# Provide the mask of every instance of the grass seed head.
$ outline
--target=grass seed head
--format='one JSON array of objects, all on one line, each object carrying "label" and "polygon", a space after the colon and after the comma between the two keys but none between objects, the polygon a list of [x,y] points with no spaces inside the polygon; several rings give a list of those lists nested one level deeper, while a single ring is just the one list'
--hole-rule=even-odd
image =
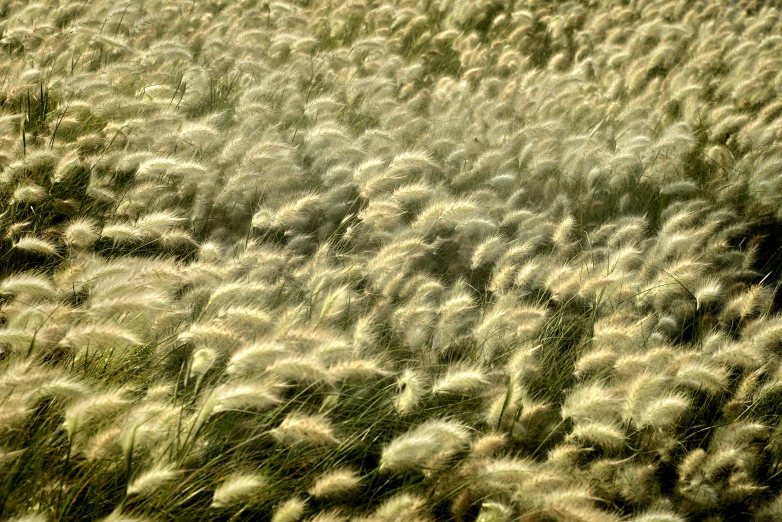
[{"label": "grass seed head", "polygon": [[335,469],[322,474],[315,482],[308,492],[315,498],[323,498],[344,496],[355,490],[359,484],[360,478],[355,471],[348,469]]},{"label": "grass seed head", "polygon": [[214,492],[213,499],[211,505],[212,508],[224,508],[241,503],[247,503],[253,500],[261,491],[267,480],[264,476],[257,474],[236,474],[222,481]]},{"label": "grass seed head", "polygon": [[272,522],[296,522],[300,520],[303,515],[306,508],[306,501],[298,497],[294,497],[287,500],[277,506],[272,517]]},{"label": "grass seed head", "polygon": [[167,465],[159,464],[135,477],[129,484],[127,488],[127,496],[131,495],[144,496],[152,494],[175,479],[180,473],[176,468],[171,465]]},{"label": "grass seed head", "polygon": [[271,433],[278,442],[288,445],[303,444],[312,444],[318,446],[328,446],[340,444],[340,440],[335,437],[333,433],[333,429],[327,419],[319,417],[310,416],[306,416],[294,413],[287,416],[277,428],[271,430]]}]

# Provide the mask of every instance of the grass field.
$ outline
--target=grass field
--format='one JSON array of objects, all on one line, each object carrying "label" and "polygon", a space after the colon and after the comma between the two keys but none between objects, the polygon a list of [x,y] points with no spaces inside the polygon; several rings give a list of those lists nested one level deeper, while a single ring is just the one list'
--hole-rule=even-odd
[{"label": "grass field", "polygon": [[782,3],[741,1],[301,0],[290,3],[247,0],[0,1],[0,519],[19,522],[245,520],[336,522],[529,522],[782,520],[782,119]]}]

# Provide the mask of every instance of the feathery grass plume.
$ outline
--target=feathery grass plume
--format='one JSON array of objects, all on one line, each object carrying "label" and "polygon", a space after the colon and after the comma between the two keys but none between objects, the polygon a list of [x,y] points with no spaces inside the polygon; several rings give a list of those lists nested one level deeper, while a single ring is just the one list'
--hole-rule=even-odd
[{"label": "feathery grass plume", "polygon": [[7,327],[2,331],[7,335],[6,339],[13,345],[14,331],[23,338],[27,335],[35,335],[36,345],[47,345],[55,343],[63,334],[64,325],[73,318],[73,309],[65,303],[60,303],[54,300],[48,300],[40,301],[26,298],[23,293],[11,299],[6,299],[7,304],[2,308],[2,317]]},{"label": "feathery grass plume", "polygon": [[352,344],[358,355],[365,356],[370,355],[378,344],[379,335],[376,330],[377,326],[375,317],[369,315],[359,317],[353,322],[352,339]]},{"label": "feathery grass plume", "polygon": [[293,497],[278,505],[275,509],[272,517],[271,522],[298,522],[303,515],[306,507],[306,501],[297,497]]},{"label": "feathery grass plume", "polygon": [[761,318],[747,325],[742,332],[742,342],[747,343],[754,348],[766,352],[771,352],[782,340],[782,317],[778,316],[774,316],[766,318]]},{"label": "feathery grass plume", "polygon": [[123,222],[117,222],[104,225],[101,231],[100,237],[110,239],[114,246],[125,245],[130,245],[139,240],[141,237],[137,229],[129,223]]},{"label": "feathery grass plume", "polygon": [[540,476],[541,472],[540,468],[531,460],[522,458],[510,457],[503,457],[496,459],[488,459],[479,463],[475,470],[474,474],[482,487],[490,491],[494,490],[499,491],[506,491],[510,488],[514,489],[516,485],[521,484],[530,479]]},{"label": "feathery grass plume", "polygon": [[229,352],[242,344],[241,337],[223,325],[212,322],[192,324],[188,330],[179,334],[177,338],[180,342],[191,343],[198,345],[208,345],[213,346],[217,350]]},{"label": "feathery grass plume", "polygon": [[517,265],[529,260],[527,259],[542,245],[547,241],[543,235],[536,234],[525,238],[523,242],[510,245],[495,262],[495,267],[498,267],[510,264]]},{"label": "feathery grass plume", "polygon": [[226,372],[231,375],[262,370],[272,364],[278,359],[285,356],[289,353],[283,344],[271,341],[263,341],[258,343],[249,345],[234,352],[228,362]]},{"label": "feathery grass plume", "polygon": [[264,383],[253,382],[245,383],[233,381],[214,389],[214,397],[215,403],[211,413],[214,414],[225,411],[255,409],[263,411],[272,407],[278,404],[281,400],[274,393],[276,390],[274,386]]},{"label": "feathery grass plume", "polygon": [[699,471],[708,456],[707,452],[701,448],[697,448],[689,453],[686,457],[683,458],[679,465],[677,470],[680,480],[685,481],[693,478]]},{"label": "feathery grass plume", "polygon": [[576,362],[574,368],[574,375],[580,377],[590,373],[597,372],[604,370],[610,370],[614,365],[619,355],[612,349],[608,348],[593,349],[581,355]]},{"label": "feathery grass plume", "polygon": [[471,260],[471,268],[474,270],[481,266],[494,263],[502,254],[506,248],[506,243],[501,236],[495,235],[485,239],[474,248]]},{"label": "feathery grass plume", "polygon": [[399,238],[377,250],[375,254],[366,264],[366,273],[376,286],[381,289],[386,289],[390,284],[401,282],[400,279],[406,275],[416,261],[423,257],[428,248],[420,237],[410,237],[408,238]]},{"label": "feathery grass plume", "polygon": [[380,231],[392,232],[402,225],[403,212],[401,208],[397,203],[390,201],[373,201],[363,210],[358,214],[358,218],[364,223]]},{"label": "feathery grass plume", "polygon": [[422,299],[417,299],[394,311],[393,321],[394,325],[405,345],[414,350],[421,351],[428,344],[435,326],[436,316],[436,308],[432,305],[422,302]]},{"label": "feathery grass plume", "polygon": [[507,437],[502,433],[488,433],[472,441],[471,446],[471,457],[476,458],[491,457],[506,446],[507,442]]},{"label": "feathery grass plume", "polygon": [[49,378],[35,388],[35,396],[43,398],[53,397],[63,399],[67,401],[81,399],[87,396],[91,391],[86,383],[65,376]]},{"label": "feathery grass plume", "polygon": [[442,301],[446,288],[441,282],[434,280],[430,277],[425,275],[420,274],[411,277],[407,283],[402,288],[400,292],[400,297],[408,299],[409,303],[416,303],[427,304]]},{"label": "feathery grass plume", "polygon": [[320,294],[312,300],[312,315],[316,320],[316,324],[325,324],[334,323],[340,320],[349,309],[351,305],[351,301],[355,300],[347,285],[341,285]]},{"label": "feathery grass plume", "polygon": [[706,279],[697,287],[693,293],[696,300],[696,309],[700,309],[704,305],[708,305],[718,300],[722,295],[722,285],[718,280],[712,279]]},{"label": "feathery grass plume", "polygon": [[593,421],[577,424],[567,437],[567,441],[582,441],[588,444],[593,444],[608,450],[613,451],[620,450],[623,446],[625,442],[625,436],[619,428],[610,424]]},{"label": "feathery grass plume", "polygon": [[45,198],[48,192],[42,187],[32,182],[28,182],[18,186],[14,191],[10,199],[9,204],[34,204],[39,202]]},{"label": "feathery grass plume", "polygon": [[483,359],[488,362],[492,361],[496,352],[502,348],[530,338],[543,324],[548,315],[548,311],[544,308],[535,306],[518,305],[516,295],[512,292],[499,297],[491,308],[485,311],[481,322],[474,328],[472,333],[482,350]]},{"label": "feathery grass plume", "polygon": [[253,214],[251,224],[254,229],[258,229],[262,231],[268,230],[270,228],[274,225],[276,216],[274,210],[266,207],[262,207]]},{"label": "feathery grass plume", "polygon": [[[490,217],[474,216],[458,223],[455,228],[456,231],[468,237],[483,237],[497,232],[498,226],[495,220]],[[475,197],[479,199],[481,203],[489,205],[493,199],[493,194],[487,190],[474,193]],[[488,201],[480,200],[481,197]]]},{"label": "feathery grass plume", "polygon": [[257,474],[236,474],[224,479],[214,492],[212,502],[210,507],[215,508],[226,508],[241,503],[247,503],[252,501],[254,497],[261,493],[263,486],[267,483],[267,479],[263,475]]},{"label": "feathery grass plume", "polygon": [[530,261],[520,266],[517,271],[513,282],[516,287],[527,288],[539,283],[538,279],[542,265],[535,261]]},{"label": "feathery grass plume", "polygon": [[768,359],[769,353],[761,347],[754,343],[744,341],[734,342],[725,339],[720,336],[715,336],[712,341],[706,344],[709,337],[704,341],[704,352],[709,354],[713,362],[732,368],[738,368],[751,372],[761,368]]},{"label": "feathery grass plume", "polygon": [[323,365],[315,357],[307,356],[300,357],[294,356],[290,357],[278,358],[270,365],[266,369],[267,373],[295,383],[313,383],[322,382],[328,384],[333,383],[333,377]]},{"label": "feathery grass plume", "polygon": [[426,500],[413,494],[405,492],[400,492],[385,500],[375,511],[373,516],[383,522],[394,522],[400,520],[421,520],[417,517],[424,515],[424,508]]},{"label": "feathery grass plume", "polygon": [[505,366],[506,373],[514,379],[522,383],[526,377],[532,376],[538,374],[539,370],[534,359],[536,355],[541,349],[543,345],[533,345],[530,343],[525,343],[517,347]]},{"label": "feathery grass plume", "polygon": [[348,522],[349,516],[342,509],[337,508],[329,510],[322,511],[312,517],[308,518],[306,522]]},{"label": "feathery grass plume", "polygon": [[650,400],[634,419],[634,420],[639,427],[650,426],[656,429],[660,429],[676,423],[678,420],[690,406],[691,400],[685,396],[677,394],[670,394]]},{"label": "feathery grass plume", "polygon": [[318,215],[323,209],[323,196],[319,194],[305,194],[297,199],[280,207],[276,212],[274,221],[272,226],[285,230],[307,231],[318,220]]},{"label": "feathery grass plume", "polygon": [[437,171],[438,167],[427,153],[419,151],[412,151],[400,154],[394,158],[386,169],[374,175],[364,178],[355,178],[361,186],[361,194],[366,198],[372,198],[396,188],[406,181],[411,180],[412,176],[430,171]]},{"label": "feathery grass plume", "polygon": [[561,520],[578,520],[586,522],[598,521],[617,522],[621,519],[615,514],[596,508],[593,504],[595,498],[589,490],[572,488],[555,491],[542,495],[538,502],[544,515]]},{"label": "feathery grass plume", "polygon": [[357,488],[361,479],[356,472],[350,469],[334,469],[320,475],[310,489],[309,494],[314,497],[319,499],[326,498],[341,497],[351,493]]},{"label": "feathery grass plume", "polygon": [[130,402],[123,397],[121,392],[117,391],[95,395],[84,399],[70,405],[66,410],[63,425],[70,440],[73,440],[74,435],[87,425],[96,421],[99,422],[109,416],[126,406]]},{"label": "feathery grass plume", "polygon": [[184,219],[169,212],[161,211],[163,212],[156,212],[144,215],[137,220],[134,227],[138,236],[146,238],[154,238],[162,236],[181,223]]},{"label": "feathery grass plume", "polygon": [[504,264],[494,269],[487,289],[494,294],[502,296],[510,287],[513,281],[514,276],[516,273],[517,267],[512,264]]},{"label": "feathery grass plume", "polygon": [[411,369],[406,369],[397,379],[397,386],[399,390],[399,394],[393,399],[393,403],[398,413],[403,416],[410,414],[420,403],[426,392],[426,384],[425,377],[420,373]]},{"label": "feathery grass plume", "polygon": [[716,506],[719,500],[718,493],[715,487],[702,477],[698,476],[690,481],[680,483],[676,491],[685,501],[684,505],[687,511],[696,513],[710,510]]},{"label": "feathery grass plume", "polygon": [[438,419],[430,419],[396,438],[383,448],[379,469],[383,471],[395,471],[400,472],[417,468],[424,464],[437,454],[457,450],[465,446],[469,440],[470,434],[466,427],[453,421]]},{"label": "feathery grass plume", "polygon": [[597,302],[610,299],[613,303],[621,300],[626,296],[630,296],[634,290],[625,285],[623,290],[623,283],[629,279],[630,274],[616,273],[609,275],[605,275],[587,276],[579,283],[578,296],[592,302]]},{"label": "feathery grass plume", "polygon": [[633,379],[624,386],[625,390],[625,395],[623,407],[623,419],[626,421],[631,419],[640,414],[641,409],[649,402],[653,400],[663,392],[670,379],[667,375],[660,373],[654,373],[644,370],[636,373]]},{"label": "feathery grass plume", "polygon": [[581,289],[582,285],[582,275],[579,270],[567,263],[552,268],[543,283],[552,295],[552,301],[555,303],[563,303],[576,296]]},{"label": "feathery grass plume", "polygon": [[148,470],[139,474],[128,484],[127,491],[127,496],[136,495],[144,496],[151,494],[165,486],[177,477],[181,472],[172,465],[168,465],[159,463]]},{"label": "feathery grass plume", "polygon": [[662,345],[646,350],[648,351],[639,354],[633,353],[631,355],[621,356],[617,359],[614,365],[614,373],[617,377],[624,378],[631,378],[641,373],[658,373],[665,372],[668,367],[676,358],[676,351],[671,347],[666,345]]},{"label": "feathery grass plume", "polygon": [[748,448],[744,447],[727,446],[713,448],[702,465],[700,470],[705,478],[713,483],[717,481],[720,476],[724,476],[728,471],[740,471],[747,467],[747,461],[743,459],[749,458]]},{"label": "feathery grass plume", "polygon": [[9,295],[16,296],[20,294],[26,294],[27,297],[35,299],[52,299],[55,295],[55,291],[54,287],[49,279],[42,275],[27,272],[29,273],[21,273],[7,277],[0,282],[0,295]]},{"label": "feathery grass plume", "polygon": [[546,465],[551,467],[552,470],[569,469],[577,463],[582,456],[592,451],[592,448],[583,448],[580,444],[562,443],[548,452],[547,456]]},{"label": "feathery grass plume", "polygon": [[541,400],[533,400],[528,396],[522,395],[521,404],[522,408],[518,419],[518,423],[513,425],[513,429],[523,433],[535,428],[539,420],[545,419],[545,415],[550,409],[550,404]]},{"label": "feathery grass plume", "polygon": [[768,487],[759,485],[754,478],[750,476],[748,472],[744,470],[738,470],[730,475],[727,485],[720,490],[721,500],[728,503],[738,503],[745,502],[750,498],[757,498],[768,489]]},{"label": "feathery grass plume", "polygon": [[597,382],[582,385],[575,389],[566,397],[561,410],[561,415],[563,419],[571,418],[580,421],[602,421],[616,416],[619,412],[620,400],[608,389],[602,384]]},{"label": "feathery grass plume", "polygon": [[85,323],[70,328],[59,343],[62,346],[77,348],[81,346],[134,346],[142,344],[142,341],[133,333],[116,325],[108,323],[100,324],[89,324]]},{"label": "feathery grass plume", "polygon": [[763,285],[752,285],[744,291],[728,299],[724,306],[720,315],[721,322],[730,322],[736,319],[743,320],[759,314],[769,313],[774,293],[772,289]]},{"label": "feathery grass plume", "polygon": [[637,515],[628,520],[631,522],[686,522],[687,519],[683,516],[663,508],[652,508]]},{"label": "feathery grass plume", "polygon": [[28,235],[22,237],[13,244],[13,248],[18,251],[42,256],[61,257],[56,246],[53,242],[33,236]]},{"label": "feathery grass plume", "polygon": [[478,204],[471,199],[456,200],[446,199],[439,200],[435,199],[418,215],[412,225],[413,231],[425,234],[429,233],[438,225],[454,224],[469,218],[475,215],[480,215],[480,208]]},{"label": "feathery grass plume", "polygon": [[773,522],[780,519],[779,518],[782,514],[782,495],[778,495],[764,504],[760,504],[753,510],[752,515],[757,522]]},{"label": "feathery grass plume", "polygon": [[217,263],[223,260],[224,252],[220,244],[208,241],[200,245],[198,253],[198,260],[207,263]]},{"label": "feathery grass plume", "polygon": [[619,467],[616,472],[616,476],[615,480],[616,490],[621,497],[625,499],[635,507],[647,506],[653,501],[661,498],[661,489],[656,476],[657,468],[656,464],[647,464],[640,463],[636,464],[627,464]]},{"label": "feathery grass plume", "polygon": [[185,161],[177,158],[153,158],[140,162],[135,177],[137,182],[157,181],[159,180],[168,181],[173,180],[194,181],[200,179],[210,179],[209,173],[206,167],[197,163]]},{"label": "feathery grass plume", "polygon": [[11,360],[0,376],[0,391],[11,394],[17,391],[28,391],[49,380],[56,375],[51,370],[34,363],[30,360],[16,361]]},{"label": "feathery grass plume", "polygon": [[777,393],[782,391],[782,365],[778,365],[775,371],[766,379],[762,386],[758,387],[760,379],[767,374],[768,365],[765,365],[754,372],[744,376],[735,391],[733,399],[728,405],[743,408],[745,402],[761,402],[765,400],[773,400]]},{"label": "feathery grass plume", "polygon": [[290,413],[282,422],[278,427],[269,431],[280,444],[288,445],[303,444],[307,443],[319,446],[338,445],[341,441],[335,437],[333,433],[333,429],[328,420],[322,417],[312,416],[307,416],[296,413]]},{"label": "feathery grass plume", "polygon": [[636,248],[634,244],[623,244],[613,248],[608,254],[607,263],[612,274],[617,272],[625,274],[629,272],[635,272],[642,264],[642,251]]},{"label": "feathery grass plume", "polygon": [[233,306],[248,306],[265,304],[275,290],[267,284],[260,282],[246,283],[227,281],[213,290],[207,304],[202,313],[204,318],[217,316],[221,310],[225,310]]},{"label": "feathery grass plume", "polygon": [[615,316],[610,316],[604,319],[597,321],[594,327],[594,332],[593,341],[594,345],[603,348],[614,348],[621,352],[628,346],[637,345],[642,344],[645,330],[647,329],[649,321],[643,319],[633,322],[630,321],[620,315]]},{"label": "feathery grass plume", "polygon": [[[170,305],[168,298],[159,291],[140,284],[135,287],[124,286],[115,288],[110,292],[93,293],[86,303],[86,315],[92,321],[97,322],[115,320],[123,323],[126,328],[134,328],[143,325],[149,328],[155,321]],[[162,286],[165,282],[153,281],[158,286]]]},{"label": "feathery grass plume", "polygon": [[406,213],[414,214],[421,210],[428,200],[435,196],[436,190],[433,186],[425,182],[415,182],[403,185],[394,190],[391,196],[391,200],[398,204]]},{"label": "feathery grass plume", "polygon": [[478,392],[486,387],[490,383],[481,369],[466,369],[450,368],[444,375],[433,384],[431,391],[432,395],[447,394],[467,395]]},{"label": "feathery grass plume", "polygon": [[15,394],[13,402],[0,406],[0,421],[2,421],[3,425],[9,428],[17,428],[34,412],[30,399],[19,394]]},{"label": "feathery grass plume", "polygon": [[98,227],[94,220],[87,218],[78,218],[69,222],[63,233],[63,240],[68,247],[72,249],[86,249],[97,241],[101,235],[98,230]]},{"label": "feathery grass plume", "polygon": [[208,372],[218,358],[218,353],[209,348],[200,348],[193,353],[190,371],[191,375],[202,376]]},{"label": "feathery grass plume", "polygon": [[197,247],[197,243],[189,231],[173,229],[164,233],[157,238],[157,243],[162,251],[173,254],[183,249],[192,249],[193,252]]},{"label": "feathery grass plume", "polygon": [[566,215],[560,222],[552,233],[552,242],[560,249],[564,248],[565,244],[575,225],[575,221],[572,216]]},{"label": "feathery grass plume", "polygon": [[716,429],[711,444],[715,447],[740,447],[758,441],[764,441],[767,437],[769,431],[767,426],[759,422],[755,422],[746,420],[737,420],[730,424]]},{"label": "feathery grass plume", "polygon": [[701,189],[696,182],[689,180],[679,180],[667,183],[661,186],[660,191],[660,195],[676,196],[691,197],[701,192]]},{"label": "feathery grass plume", "polygon": [[512,508],[498,502],[490,501],[484,501],[481,505],[480,510],[476,519],[476,522],[507,522],[511,519],[513,512]]},{"label": "feathery grass plume", "polygon": [[331,376],[336,379],[346,381],[371,379],[374,378],[387,376],[391,373],[382,368],[378,362],[371,360],[355,359],[352,360],[340,362],[328,369]]},{"label": "feathery grass plume", "polygon": [[682,364],[678,369],[675,378],[678,382],[686,386],[695,390],[703,390],[712,393],[719,393],[727,388],[729,376],[727,371],[723,368],[713,366],[695,361],[690,361]]},{"label": "feathery grass plume", "polygon": [[[4,236],[5,239],[12,239],[30,227],[31,223],[30,221],[24,221],[11,224],[7,226]],[[7,213],[3,213],[4,217]]]}]

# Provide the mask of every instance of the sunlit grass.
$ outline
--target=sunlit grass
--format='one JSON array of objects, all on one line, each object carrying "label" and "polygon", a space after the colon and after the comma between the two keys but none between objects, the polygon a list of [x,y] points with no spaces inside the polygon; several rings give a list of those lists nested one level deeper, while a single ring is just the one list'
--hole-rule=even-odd
[{"label": "sunlit grass", "polygon": [[782,512],[782,360],[782,317],[779,306],[782,85],[782,23],[779,9],[748,2],[631,1],[623,2],[389,1],[80,1],[0,4],[0,518],[19,521],[272,520],[276,522],[587,521],[683,522],[746,519],[776,521]]}]

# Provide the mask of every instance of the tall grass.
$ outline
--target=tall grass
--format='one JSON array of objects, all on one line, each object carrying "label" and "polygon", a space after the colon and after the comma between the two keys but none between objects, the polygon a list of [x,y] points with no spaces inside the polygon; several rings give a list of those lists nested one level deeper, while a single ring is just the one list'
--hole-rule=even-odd
[{"label": "tall grass", "polygon": [[658,521],[777,520],[782,512],[782,318],[779,297],[781,246],[782,12],[776,2],[598,1],[295,1],[290,2],[141,0],[33,2],[0,0],[0,519],[23,521],[107,520],[434,521]]}]

